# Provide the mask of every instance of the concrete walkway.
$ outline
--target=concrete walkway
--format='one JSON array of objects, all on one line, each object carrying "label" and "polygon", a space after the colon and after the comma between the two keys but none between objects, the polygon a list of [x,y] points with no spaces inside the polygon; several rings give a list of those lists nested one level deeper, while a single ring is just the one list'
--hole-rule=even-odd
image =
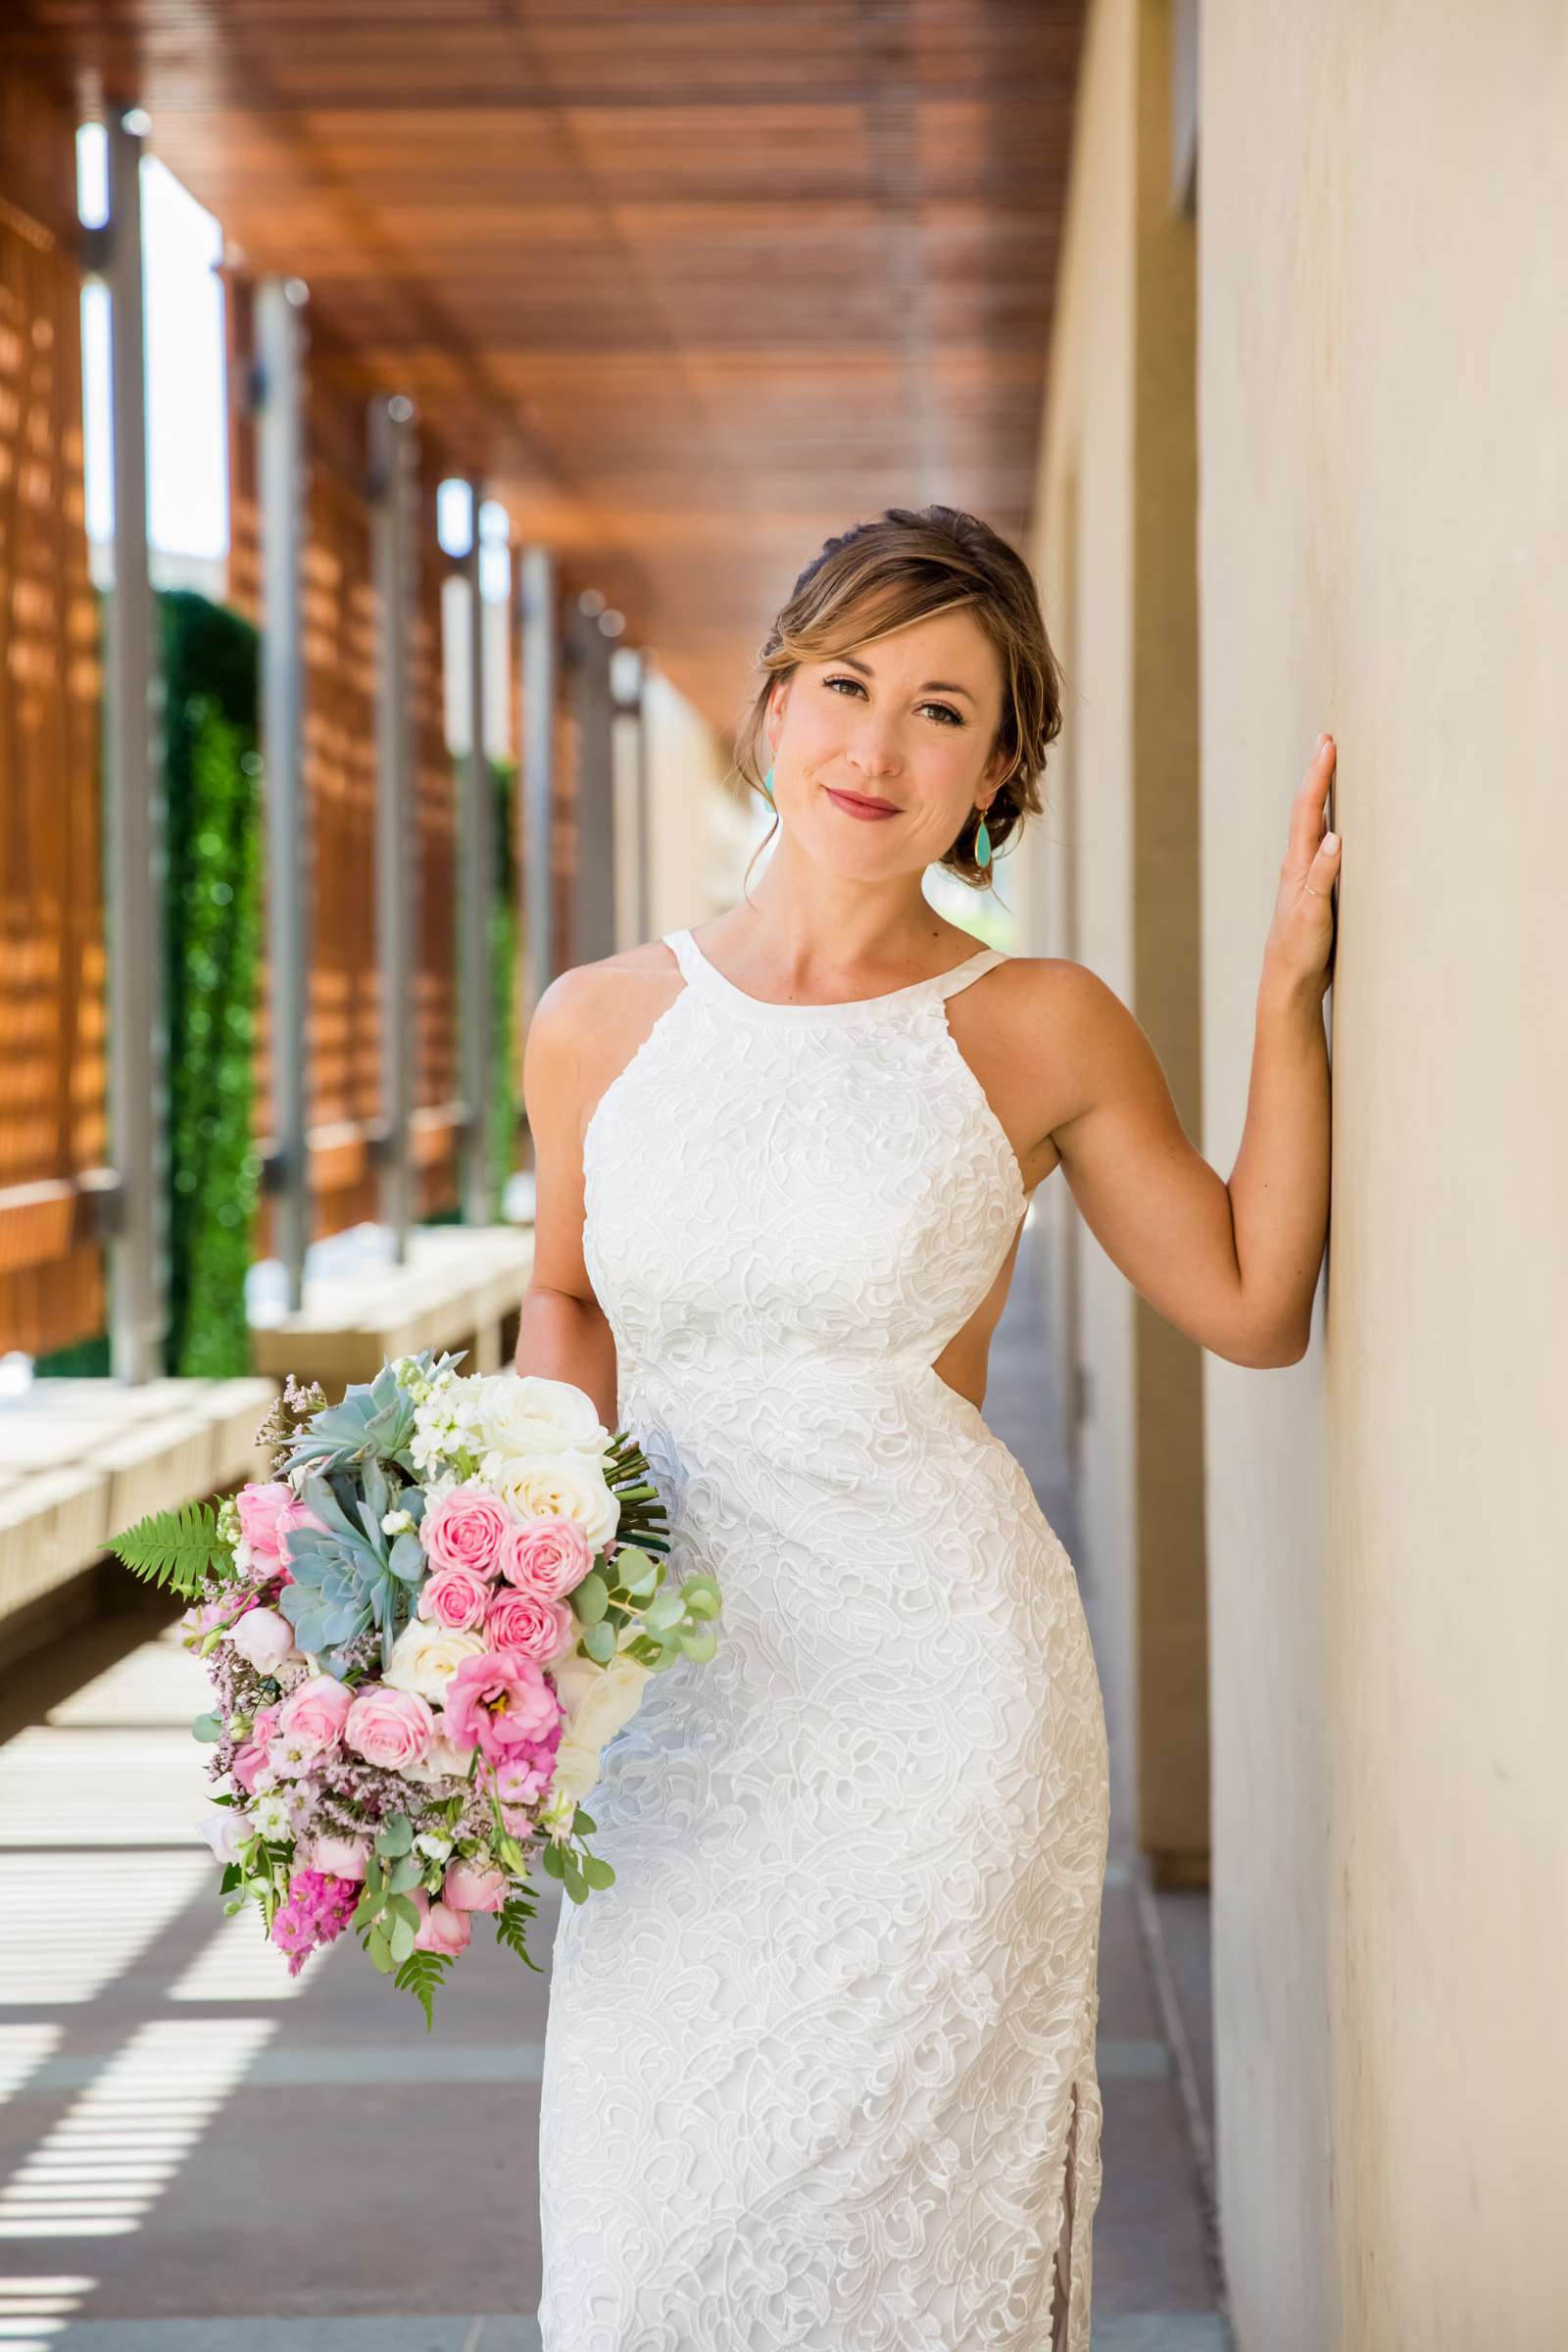
[{"label": "concrete walkway", "polygon": [[[217,1867],[192,1833],[207,1788],[188,1721],[206,1702],[206,1681],[127,1580],[127,1610],[5,1676],[0,1707],[0,2352],[524,2352],[537,2345],[536,2096],[547,1982],[478,1937],[425,2033],[419,2011],[344,1947],[318,1957],[292,1984],[251,1916],[228,1924],[217,1906]],[[1162,2005],[1147,1929],[1151,1915],[1118,1814],[1104,1916],[1099,2060],[1105,2101],[1105,2183],[1096,2234],[1095,2352],[1226,2352],[1189,2121],[1193,2074]],[[1052,1520],[1074,1550],[1068,1498],[1040,1443],[1048,1378],[1028,1246],[997,1343],[987,1418],[1029,1467]],[[1185,1897],[1180,1949],[1159,1965],[1186,1982],[1196,2016],[1207,1968],[1200,1898]],[[534,1955],[546,1967],[559,1895],[543,1882]]]}]

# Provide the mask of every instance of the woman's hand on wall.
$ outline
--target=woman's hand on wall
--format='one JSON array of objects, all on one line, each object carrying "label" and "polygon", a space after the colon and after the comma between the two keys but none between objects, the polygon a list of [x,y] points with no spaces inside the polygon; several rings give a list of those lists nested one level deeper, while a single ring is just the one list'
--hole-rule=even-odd
[{"label": "woman's hand on wall", "polygon": [[1282,862],[1279,892],[1264,953],[1266,985],[1287,993],[1305,992],[1320,1001],[1331,980],[1336,911],[1331,894],[1340,871],[1342,840],[1326,830],[1328,794],[1336,766],[1337,749],[1331,736],[1323,734],[1292,806],[1289,843]]}]

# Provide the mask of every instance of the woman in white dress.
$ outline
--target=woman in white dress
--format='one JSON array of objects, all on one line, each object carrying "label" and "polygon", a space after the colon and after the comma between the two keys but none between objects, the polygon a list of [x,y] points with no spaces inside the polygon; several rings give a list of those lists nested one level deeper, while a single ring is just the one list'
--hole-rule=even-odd
[{"label": "woman in white dress", "polygon": [[1088,2352],[1102,2111],[1094,2055],[1108,1765],[1100,1690],[1072,1565],[1014,1458],[982,1419],[987,1361],[1030,1195],[1058,1165],[1104,1250],[1161,1314],[1233,1362],[1283,1366],[1303,1354],[1326,1227],[1329,1100],[1322,1019],[1338,846],[1322,832],[1332,746],[1322,743],[1297,799],[1262,982],[1247,1132],[1228,1186],[1188,1142],[1147,1036],[1112,992],[1081,965],[983,949],[922,895],[933,861],[986,888],[991,858],[1041,806],[1039,778],[1060,721],[1058,678],[1027,566],[974,516],[895,511],[831,542],[800,580],[768,639],[737,760],[777,810],[775,850],[753,895],[714,920],[563,974],[542,996],[528,1036],[524,1086],[537,1161],[536,1263],[516,1352],[519,1370],[573,1380],[643,1444],[670,1511],[672,1576],[711,1567],[724,1596],[717,1656],[661,1674],[607,1749],[589,1807],[615,1885],[560,1911],[541,2091],[542,2344],[561,2352]]}]

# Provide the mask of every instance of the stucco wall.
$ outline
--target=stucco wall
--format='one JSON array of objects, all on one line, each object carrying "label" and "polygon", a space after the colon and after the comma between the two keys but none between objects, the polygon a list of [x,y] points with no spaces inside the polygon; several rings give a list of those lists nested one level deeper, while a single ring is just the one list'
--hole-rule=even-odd
[{"label": "stucco wall", "polygon": [[1241,2352],[1547,2352],[1568,2341],[1564,2153],[1568,1606],[1559,1467],[1568,1298],[1568,1060],[1562,902],[1568,844],[1560,651],[1568,625],[1568,18],[1557,0],[1397,0],[1288,10],[1210,0],[1203,17],[1200,145],[1204,994],[1207,1149],[1222,1166],[1241,1133],[1255,974],[1292,795],[1319,726],[1338,739],[1337,819],[1346,842],[1332,1022],[1335,1093],[1333,1238],[1312,1354],[1284,1374],[1206,1364],[1212,1632],[1219,2156],[1228,2264]]}]

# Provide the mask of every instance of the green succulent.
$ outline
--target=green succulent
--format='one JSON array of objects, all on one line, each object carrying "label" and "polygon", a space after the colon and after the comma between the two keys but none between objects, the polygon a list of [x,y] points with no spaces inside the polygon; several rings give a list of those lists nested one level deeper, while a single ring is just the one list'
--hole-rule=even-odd
[{"label": "green succulent", "polygon": [[[370,1383],[350,1383],[341,1400],[317,1412],[294,1439],[285,1463],[286,1471],[308,1466],[318,1469],[345,1470],[370,1458],[395,1462],[415,1476],[408,1450],[413,1440],[416,1402],[397,1379],[391,1364],[384,1364]],[[465,1351],[435,1357],[428,1348],[411,1359],[426,1379],[457,1364]]]},{"label": "green succulent", "polygon": [[[300,1648],[321,1656],[328,1670],[341,1678],[344,1671],[343,1648],[373,1623],[380,1629],[384,1672],[405,1614],[402,1603],[422,1576],[425,1561],[417,1535],[406,1532],[390,1539],[380,1525],[381,1516],[393,1507],[394,1491],[379,1460],[371,1454],[360,1468],[365,1494],[355,1494],[352,1475],[310,1473],[303,1482],[302,1498],[323,1525],[290,1530],[287,1541],[292,1583],[284,1587],[277,1605],[294,1628]],[[404,1508],[422,1501],[422,1496],[409,1495]]]}]

